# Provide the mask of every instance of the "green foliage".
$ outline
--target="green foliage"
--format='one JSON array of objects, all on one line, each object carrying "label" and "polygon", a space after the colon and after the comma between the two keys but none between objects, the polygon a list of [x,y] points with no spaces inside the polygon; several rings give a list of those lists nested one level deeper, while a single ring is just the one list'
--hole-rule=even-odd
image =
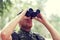
[{"label": "green foliage", "polygon": [[[21,11],[23,10],[21,9],[25,10],[23,9],[28,9],[30,7],[34,9],[34,10],[38,8],[42,11],[43,11],[44,14],[43,4],[44,6],[44,3],[48,0],[3,0],[5,1],[0,0],[0,30],[10,21]],[[40,34],[44,36],[45,37],[50,38],[51,36],[47,29],[40,23],[38,21],[34,20],[33,19],[34,26],[32,28],[32,32],[35,32]],[[47,20],[58,30],[56,31],[60,32],[60,26],[59,28],[60,24],[60,17],[56,16],[58,15],[53,15],[49,18],[51,18],[51,20]],[[15,30],[17,30],[18,32],[19,27],[17,25]]]},{"label": "green foliage", "polygon": [[9,11],[12,5],[11,1],[9,0],[3,0],[5,1],[1,0],[0,1],[0,29],[3,28],[4,24],[5,26],[6,20],[5,22],[6,18],[6,16],[7,18],[9,14],[7,14],[11,11]]},{"label": "green foliage", "polygon": [[4,1],[0,0],[0,16],[4,15],[3,14],[3,3],[2,2]]},{"label": "green foliage", "polygon": [[56,15],[51,14],[53,15],[49,16],[51,17],[51,20],[49,20],[51,24],[55,27],[58,32],[60,33],[60,17]]}]

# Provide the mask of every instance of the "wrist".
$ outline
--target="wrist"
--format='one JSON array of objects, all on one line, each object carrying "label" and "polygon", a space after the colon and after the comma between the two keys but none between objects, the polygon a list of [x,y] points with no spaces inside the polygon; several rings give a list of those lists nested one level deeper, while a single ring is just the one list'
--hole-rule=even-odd
[{"label": "wrist", "polygon": [[43,24],[44,26],[45,24],[45,26],[49,24],[48,21],[44,21]]}]

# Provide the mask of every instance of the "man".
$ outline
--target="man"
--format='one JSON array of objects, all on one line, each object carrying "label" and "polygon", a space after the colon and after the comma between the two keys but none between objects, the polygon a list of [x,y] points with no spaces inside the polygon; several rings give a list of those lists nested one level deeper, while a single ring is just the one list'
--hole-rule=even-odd
[{"label": "man", "polygon": [[[14,19],[10,22],[2,29],[1,34],[2,40],[45,40],[43,37],[38,35],[39,34],[32,33],[30,32],[32,25],[32,21],[31,17],[26,17],[25,15],[27,10],[24,11],[20,14]],[[38,16],[33,19],[35,19],[43,24],[48,30],[50,32],[53,39],[54,40],[60,40],[60,36],[58,32],[51,26],[43,16],[42,14],[38,14],[40,15],[36,15]],[[19,23],[20,28],[21,32],[20,30],[19,33],[13,32],[15,28],[18,23]]]}]

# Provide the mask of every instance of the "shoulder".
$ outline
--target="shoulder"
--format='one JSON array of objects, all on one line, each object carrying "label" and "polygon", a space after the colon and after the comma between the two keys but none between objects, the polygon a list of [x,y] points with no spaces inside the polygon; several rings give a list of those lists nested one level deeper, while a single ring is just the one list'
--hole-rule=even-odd
[{"label": "shoulder", "polygon": [[44,40],[46,39],[42,36],[38,34],[34,33],[32,34],[36,36],[35,37],[39,40]]},{"label": "shoulder", "polygon": [[14,32],[10,35],[15,36],[17,36],[17,34],[18,33]]},{"label": "shoulder", "polygon": [[14,32],[10,35],[12,36],[12,40],[18,40],[18,34],[15,32]]}]

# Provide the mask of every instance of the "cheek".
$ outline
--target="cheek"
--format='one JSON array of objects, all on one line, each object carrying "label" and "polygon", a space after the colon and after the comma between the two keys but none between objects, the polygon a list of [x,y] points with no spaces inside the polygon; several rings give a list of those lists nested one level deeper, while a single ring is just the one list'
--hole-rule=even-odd
[{"label": "cheek", "polygon": [[22,22],[20,20],[19,25],[22,25]]},{"label": "cheek", "polygon": [[21,25],[25,24],[25,21],[23,20],[19,22],[19,25]]}]

